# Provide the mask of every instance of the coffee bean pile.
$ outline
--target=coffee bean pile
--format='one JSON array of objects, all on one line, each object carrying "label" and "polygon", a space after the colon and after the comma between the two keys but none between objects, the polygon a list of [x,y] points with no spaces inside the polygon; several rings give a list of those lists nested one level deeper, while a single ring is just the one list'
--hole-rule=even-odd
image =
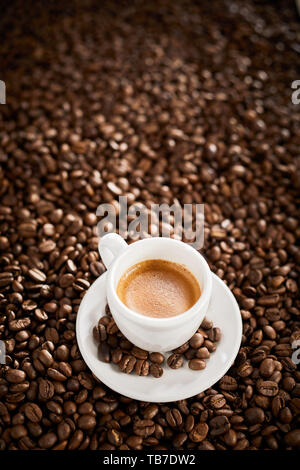
[{"label": "coffee bean pile", "polygon": [[[200,2],[159,0],[155,2],[123,1],[26,2],[16,1],[2,2],[0,33],[5,40],[0,43],[1,79],[6,82],[7,104],[0,107],[0,338],[6,344],[6,364],[0,368],[0,449],[292,449],[300,446],[300,373],[295,345],[300,338],[299,303],[299,143],[299,106],[292,103],[291,83],[298,78],[299,24],[294,1],[209,0]],[[223,378],[211,388],[190,399],[166,404],[139,402],[113,392],[95,379],[80,356],[75,335],[76,314],[85,291],[105,271],[97,250],[96,207],[106,201],[118,208],[118,195],[127,195],[129,203],[205,203],[205,243],[202,250],[212,269],[228,285],[240,305],[243,321],[242,345],[236,361]]]},{"label": "coffee bean pile", "polygon": [[[120,371],[129,374],[133,372],[140,376],[148,376],[149,374],[156,378],[163,376],[163,367],[161,367],[165,361],[164,354],[157,352],[148,352],[132,344],[119,330],[112,316],[108,305],[106,305],[105,315],[100,318],[98,324],[93,327],[93,336],[98,346],[98,356],[101,362],[117,364]],[[189,368],[193,370],[203,370],[206,366],[206,361],[217,348],[217,343],[221,338],[221,331],[218,327],[213,327],[213,323],[205,317],[195,334],[191,337],[189,341],[172,351],[166,361],[168,366],[173,369],[180,369],[187,359]]]}]

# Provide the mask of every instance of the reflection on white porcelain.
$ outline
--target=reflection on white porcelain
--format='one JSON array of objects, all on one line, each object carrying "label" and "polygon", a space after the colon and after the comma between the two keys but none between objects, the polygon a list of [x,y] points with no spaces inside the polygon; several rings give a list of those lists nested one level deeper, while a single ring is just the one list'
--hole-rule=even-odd
[{"label": "reflection on white porcelain", "polygon": [[114,391],[134,399],[150,402],[168,402],[180,400],[194,396],[213,386],[227,371],[232,365],[240,347],[242,332],[242,324],[240,312],[236,301],[230,290],[216,275],[212,273],[212,296],[206,316],[222,331],[222,337],[215,352],[211,356],[207,363],[206,369],[199,371],[193,371],[189,369],[187,363],[180,369],[174,371],[165,365],[162,377],[158,379],[151,376],[141,377],[134,374],[129,375],[122,373],[116,365],[104,363],[98,359],[97,350],[97,345],[93,338],[92,331],[93,327],[104,313],[107,300],[105,293],[107,273],[105,273],[94,282],[85,295],[82,301],[77,315],[76,332],[78,345],[85,362],[96,377]]},{"label": "reflection on white porcelain", "polygon": [[[169,351],[178,347],[187,341],[197,330],[207,311],[211,296],[212,282],[211,272],[207,263],[203,256],[190,246],[180,241],[169,238],[155,237],[141,240],[129,245],[117,234],[108,234],[99,241],[99,250],[102,258],[108,270],[106,285],[107,300],[114,319],[121,332],[133,343],[143,349],[150,351]],[[201,289],[201,295],[198,301],[188,310],[180,315],[168,318],[157,318],[147,317],[131,310],[124,305],[117,295],[116,290],[117,284],[122,274],[131,266],[146,259],[163,259],[183,264],[192,272],[198,281]]]}]

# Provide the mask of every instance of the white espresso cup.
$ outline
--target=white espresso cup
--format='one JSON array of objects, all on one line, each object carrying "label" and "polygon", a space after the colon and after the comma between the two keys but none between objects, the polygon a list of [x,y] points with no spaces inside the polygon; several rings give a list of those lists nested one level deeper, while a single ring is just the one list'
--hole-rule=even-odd
[{"label": "white espresso cup", "polygon": [[[100,239],[99,246],[100,255],[107,269],[106,294],[111,313],[118,327],[125,337],[135,345],[145,350],[159,352],[170,351],[180,346],[190,339],[197,330],[207,311],[210,300],[212,288],[212,274],[204,257],[188,244],[170,238],[158,237],[143,239],[128,245],[120,235],[111,232]],[[137,263],[150,259],[159,259],[171,261],[185,265],[198,281],[201,291],[200,297],[192,307],[183,313],[176,316],[165,318],[153,318],[138,313],[128,308],[119,298],[116,291],[119,280],[125,271]],[[147,297],[147,291],[143,294]]]}]

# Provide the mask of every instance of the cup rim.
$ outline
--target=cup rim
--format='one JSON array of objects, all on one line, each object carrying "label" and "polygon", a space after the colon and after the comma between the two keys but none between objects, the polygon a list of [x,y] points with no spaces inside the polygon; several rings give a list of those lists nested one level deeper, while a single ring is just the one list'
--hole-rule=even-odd
[{"label": "cup rim", "polygon": [[[139,323],[161,326],[165,326],[169,325],[173,322],[178,322],[182,323],[195,313],[201,311],[201,309],[209,300],[211,296],[212,284],[212,280],[211,271],[205,258],[197,250],[186,243],[171,238],[157,237],[150,238],[139,240],[129,245],[112,263],[108,270],[107,287],[109,287],[114,301],[120,309]],[[204,287],[199,298],[191,308],[180,314],[170,317],[165,317],[159,318],[146,316],[134,311],[126,306],[117,295],[116,289],[113,285],[113,281],[116,269],[121,259],[127,255],[128,255],[128,251],[134,250],[137,245],[149,243],[171,243],[176,244],[180,249],[184,248],[189,251],[190,251],[191,255],[196,256],[201,264],[204,274]],[[194,274],[192,270],[190,271]]]}]

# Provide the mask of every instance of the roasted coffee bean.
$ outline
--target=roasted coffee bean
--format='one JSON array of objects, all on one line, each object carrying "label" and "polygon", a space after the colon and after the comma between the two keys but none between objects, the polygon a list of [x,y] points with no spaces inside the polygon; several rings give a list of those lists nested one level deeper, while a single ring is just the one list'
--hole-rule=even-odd
[{"label": "roasted coffee bean", "polygon": [[286,434],[285,438],[285,442],[288,446],[300,448],[300,434],[299,429],[294,429]]},{"label": "roasted coffee bean", "polygon": [[225,444],[231,448],[231,447],[235,447],[237,443],[237,436],[236,432],[232,429],[229,429],[224,435],[223,433],[222,439],[225,443]]},{"label": "roasted coffee bean", "polygon": [[80,416],[77,422],[79,428],[83,430],[89,430],[93,429],[96,425],[96,421],[95,417],[89,414],[85,414],[81,416]]},{"label": "roasted coffee bean", "polygon": [[210,405],[211,405],[213,409],[218,409],[223,408],[226,403],[226,401],[225,397],[221,394],[218,394],[211,396],[210,401]]},{"label": "roasted coffee bean", "polygon": [[118,365],[121,371],[127,373],[125,374],[130,374],[134,369],[136,363],[136,359],[134,356],[124,355]]},{"label": "roasted coffee bean", "polygon": [[187,433],[191,432],[194,427],[195,422],[194,420],[194,416],[192,415],[188,415],[186,418],[184,426],[185,430]]},{"label": "roasted coffee bean", "polygon": [[74,450],[78,449],[84,437],[84,435],[82,431],[78,429],[79,430],[76,430],[69,441],[68,448],[68,450]]},{"label": "roasted coffee bean", "polygon": [[134,346],[131,350],[131,354],[138,359],[142,359],[144,360],[148,358],[148,352],[141,349],[136,346]]},{"label": "roasted coffee bean", "polygon": [[180,412],[178,409],[174,408],[167,411],[166,415],[166,419],[169,425],[173,428],[177,428],[181,426],[183,421],[182,422],[182,417]]},{"label": "roasted coffee bean", "polygon": [[209,340],[205,340],[203,344],[203,346],[207,348],[210,353],[213,353],[216,349],[217,347],[215,343]]},{"label": "roasted coffee bean", "polygon": [[40,270],[36,268],[35,268],[28,270],[28,274],[33,281],[40,282],[42,283],[46,281],[47,276]]},{"label": "roasted coffee bean", "polygon": [[98,325],[99,338],[99,342],[104,342],[107,338],[107,334],[105,326],[101,324]]},{"label": "roasted coffee bean", "polygon": [[203,344],[204,342],[204,338],[201,333],[195,333],[191,338],[189,341],[189,345],[193,348],[195,349],[199,349]]},{"label": "roasted coffee bean", "polygon": [[172,446],[173,444],[174,448],[182,448],[182,447],[187,440],[188,439],[188,435],[184,432],[180,432],[182,433],[177,434],[172,441]]},{"label": "roasted coffee bean", "polygon": [[257,384],[257,386],[258,392],[264,396],[268,397],[272,397],[278,394],[278,385],[276,382],[272,381],[259,381]]},{"label": "roasted coffee bean", "polygon": [[205,316],[201,324],[201,328],[205,330],[208,330],[212,328],[213,326],[213,324],[211,320],[210,320],[206,317]]},{"label": "roasted coffee bean", "polygon": [[117,333],[118,333],[119,330],[114,320],[110,320],[110,321],[106,327],[106,330],[108,334],[113,335]]},{"label": "roasted coffee bean", "polygon": [[100,343],[98,347],[98,356],[100,361],[108,363],[110,362],[111,353],[110,348],[106,343]]},{"label": "roasted coffee bean", "polygon": [[71,431],[70,425],[66,422],[60,422],[57,427],[57,431],[58,439],[61,441],[65,441],[69,438]]},{"label": "roasted coffee bean", "polygon": [[264,412],[261,408],[255,407],[245,410],[245,417],[248,423],[252,425],[255,424],[260,424],[264,422],[265,416]]},{"label": "roasted coffee bean", "polygon": [[210,328],[208,331],[208,337],[210,341],[216,342],[220,341],[221,337],[221,332],[220,328],[217,328],[213,327],[215,328]]},{"label": "roasted coffee bean", "polygon": [[42,379],[41,379],[39,383],[39,390],[38,388],[39,393],[39,397],[41,401],[47,401],[53,397],[54,393],[54,386],[52,382],[48,380]]},{"label": "roasted coffee bean", "polygon": [[260,365],[259,370],[262,377],[270,377],[273,373],[275,369],[275,365],[274,360],[270,358],[267,358],[263,360]]},{"label": "roasted coffee bean", "polygon": [[10,434],[13,439],[20,439],[25,436],[27,435],[27,431],[24,425],[19,424],[14,426],[13,426],[10,431]]},{"label": "roasted coffee bean", "polygon": [[114,429],[110,429],[107,433],[107,437],[109,442],[114,445],[118,447],[118,446],[122,445],[123,440],[122,436],[120,432]]},{"label": "roasted coffee bean", "polygon": [[134,436],[129,436],[126,440],[126,444],[128,445],[130,449],[137,450],[142,450],[143,446],[143,438],[140,436],[136,436],[132,435]]},{"label": "roasted coffee bean", "polygon": [[230,425],[229,421],[227,417],[220,415],[222,416],[217,416],[213,418],[209,421],[210,433],[213,437],[219,436],[224,434],[229,431]]},{"label": "roasted coffee bean", "polygon": [[198,443],[203,441],[206,437],[208,433],[209,429],[208,425],[205,423],[198,423],[192,430],[189,434],[189,437],[192,442],[194,442]]},{"label": "roasted coffee bean", "polygon": [[189,361],[189,360],[193,359],[196,355],[197,350],[193,349],[194,348],[189,348],[184,354],[185,359]]},{"label": "roasted coffee bean", "polygon": [[39,352],[38,356],[39,360],[47,367],[51,367],[51,366],[53,363],[53,358],[50,352],[45,349],[43,349]]},{"label": "roasted coffee bean", "polygon": [[158,364],[154,363],[150,365],[150,373],[153,377],[158,378],[162,376],[163,374],[163,370]]},{"label": "roasted coffee bean", "polygon": [[41,437],[38,442],[40,448],[44,449],[48,449],[52,447],[53,447],[57,440],[57,437],[55,433],[51,432],[49,432]]},{"label": "roasted coffee bean", "polygon": [[183,366],[183,362],[184,362],[183,356],[173,353],[172,355],[168,357],[167,363],[169,367],[173,369],[177,369]]},{"label": "roasted coffee bean", "polygon": [[114,364],[118,364],[121,360],[123,355],[122,351],[120,349],[116,349],[112,351],[111,357],[112,361]]},{"label": "roasted coffee bean", "polygon": [[196,371],[201,370],[202,370],[206,367],[206,363],[203,359],[199,359],[197,358],[195,359],[191,359],[188,364],[189,368]]},{"label": "roasted coffee bean", "polygon": [[143,411],[143,415],[145,419],[153,419],[157,414],[159,410],[159,407],[155,404],[149,404]]},{"label": "roasted coffee bean", "polygon": [[152,352],[151,354],[150,352],[149,358],[152,363],[160,365],[164,362],[164,358],[163,354],[156,352]]},{"label": "roasted coffee bean", "polygon": [[195,357],[201,359],[208,359],[210,357],[210,353],[206,347],[200,347],[196,352]]},{"label": "roasted coffee bean", "polygon": [[135,434],[144,438],[146,438],[155,432],[155,425],[153,421],[151,420],[145,419],[143,420],[138,420],[134,423],[133,428]]},{"label": "roasted coffee bean", "polygon": [[135,367],[135,371],[137,374],[138,375],[143,376],[147,376],[149,373],[150,365],[148,361],[146,360],[140,359],[136,361]]},{"label": "roasted coffee bean", "polygon": [[41,421],[43,414],[41,409],[37,404],[33,403],[27,403],[24,408],[24,412],[28,420],[32,422],[33,423],[37,423],[40,421]]}]

